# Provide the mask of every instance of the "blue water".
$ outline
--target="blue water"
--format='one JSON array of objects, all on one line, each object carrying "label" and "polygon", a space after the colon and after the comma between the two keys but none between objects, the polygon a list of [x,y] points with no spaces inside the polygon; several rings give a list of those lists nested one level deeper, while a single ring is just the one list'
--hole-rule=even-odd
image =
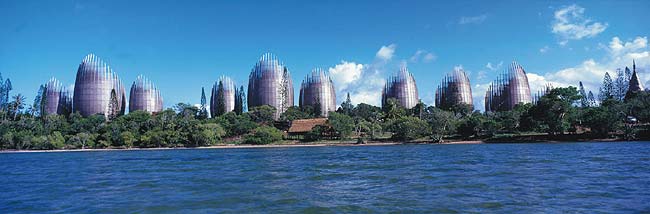
[{"label": "blue water", "polygon": [[126,151],[0,154],[0,213],[216,213],[245,213],[256,212],[291,213],[369,212],[498,213],[554,213],[567,212],[590,213],[604,212],[627,213],[650,212],[650,143],[629,143],[488,144],[478,145],[419,145],[340,147],[166,150],[150,151]]}]

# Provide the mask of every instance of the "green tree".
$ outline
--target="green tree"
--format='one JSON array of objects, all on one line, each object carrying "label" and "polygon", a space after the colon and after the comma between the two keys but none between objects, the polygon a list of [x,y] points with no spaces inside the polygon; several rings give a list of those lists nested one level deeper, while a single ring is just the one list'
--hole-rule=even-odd
[{"label": "green tree", "polygon": [[582,116],[583,123],[586,127],[590,128],[592,134],[596,137],[607,137],[609,133],[622,128],[623,127],[624,115],[620,105],[617,101],[611,100],[605,100],[600,106],[596,107],[587,108],[582,112]]},{"label": "green tree", "polygon": [[44,107],[43,100],[46,99],[46,95],[47,95],[44,85],[40,85],[38,91],[36,95],[33,103],[31,107],[30,108],[30,112],[33,117],[37,117],[37,116],[41,117],[43,116],[43,112],[45,112],[43,108]]},{"label": "green tree", "polygon": [[341,106],[337,112],[345,114],[349,116],[351,115],[354,108],[354,106],[351,101],[349,92],[348,94],[347,92],[346,100],[341,104]]},{"label": "green tree", "polygon": [[75,146],[77,148],[85,149],[88,147],[94,148],[95,144],[96,136],[95,134],[91,134],[84,132],[80,132],[70,137],[69,142],[68,144],[71,145]]},{"label": "green tree", "polygon": [[571,122],[567,119],[574,117],[569,114],[575,114],[576,112],[574,105],[581,99],[580,95],[575,87],[570,86],[565,88],[555,88],[545,95],[540,98],[536,106],[533,107],[534,117],[537,120],[547,127],[547,132],[552,135],[561,134],[568,129]]},{"label": "green tree", "polygon": [[258,124],[251,120],[248,114],[238,115],[233,112],[229,112],[215,119],[215,121],[223,127],[226,131],[226,136],[230,137],[237,136],[245,134],[258,127]]},{"label": "green tree", "polygon": [[624,99],[628,89],[629,85],[629,78],[627,78],[624,72],[624,70],[620,68],[616,70],[616,77],[613,82],[613,91],[612,93],[615,99],[621,101]]},{"label": "green tree", "polygon": [[650,92],[640,91],[635,96],[631,98],[626,100],[626,111],[628,116],[632,116],[637,118],[641,123],[645,123],[650,122]]},{"label": "green tree", "polygon": [[63,149],[65,146],[65,140],[61,133],[61,132],[56,131],[49,135],[48,134],[47,140],[49,144],[48,149]]},{"label": "green tree", "polygon": [[428,106],[423,119],[428,123],[431,128],[432,138],[439,140],[443,140],[444,135],[449,135],[455,133],[457,125],[457,119],[453,112],[443,110],[432,106]]},{"label": "green tree", "polygon": [[392,138],[399,140],[412,140],[421,138],[430,134],[431,130],[427,122],[416,117],[406,116],[408,117],[402,117],[391,123],[389,129],[393,134]]},{"label": "green tree", "polygon": [[290,107],[284,112],[280,115],[280,121],[284,121],[289,122],[298,119],[305,119],[314,118],[314,116],[311,111],[311,105],[310,107],[306,107],[300,108],[295,106],[291,106],[293,107]]},{"label": "green tree", "polygon": [[241,87],[239,89],[235,91],[235,98],[234,109],[233,111],[237,114],[241,115],[244,111],[245,101],[244,102],[245,96],[245,94],[243,86],[239,86]]},{"label": "green tree", "polygon": [[128,131],[125,131],[120,134],[121,141],[123,146],[124,145],[127,148],[129,148],[133,147],[135,142],[136,142],[136,138],[134,134],[132,132]]},{"label": "green tree", "polygon": [[608,72],[606,72],[604,77],[603,82],[600,88],[599,99],[602,102],[608,99],[613,99],[614,97],[614,84],[612,79]]},{"label": "green tree", "polygon": [[484,131],[485,135],[489,137],[493,137],[497,132],[499,129],[500,124],[495,121],[494,119],[489,119],[489,118],[481,122],[481,130]]},{"label": "green tree", "polygon": [[110,121],[114,119],[118,116],[120,110],[119,107],[117,96],[115,89],[113,89],[110,94],[110,98],[106,115],[107,120]]},{"label": "green tree", "polygon": [[84,118],[77,112],[72,114],[68,120],[71,125],[72,132],[79,133],[79,132],[96,133],[103,127],[106,121],[104,115],[92,115]]},{"label": "green tree", "polygon": [[542,127],[541,122],[536,119],[534,114],[536,113],[533,110],[533,105],[530,103],[526,103],[528,104],[521,105],[524,110],[521,114],[519,118],[519,128],[518,126],[519,131],[540,131],[542,132],[546,130],[546,129]]},{"label": "green tree", "polygon": [[320,117],[324,116],[324,112],[322,110],[321,102],[319,98],[317,97],[316,96],[312,111],[312,114],[316,117]]},{"label": "green tree", "polygon": [[329,127],[328,126],[318,125],[316,126],[314,126],[310,131],[306,133],[304,137],[306,141],[318,141],[322,139],[324,134]]},{"label": "green tree", "polygon": [[25,100],[26,98],[20,94],[19,94],[12,96],[12,101],[13,102],[9,103],[10,108],[9,112],[13,121],[16,121],[24,108],[25,104]]},{"label": "green tree", "polygon": [[472,105],[462,103],[460,104],[456,104],[452,106],[451,106],[450,110],[456,114],[461,116],[463,117],[469,115],[473,113],[473,109]]},{"label": "green tree", "polygon": [[196,144],[193,146],[206,146],[213,145],[217,144],[226,133],[224,129],[218,124],[214,123],[207,123],[205,124],[199,124],[197,129],[193,132],[192,136],[193,142]]},{"label": "green tree", "polygon": [[261,105],[263,106],[258,106],[251,108],[249,112],[247,112],[251,119],[256,122],[262,124],[270,125],[273,124],[276,110],[274,107],[267,105]]},{"label": "green tree", "polygon": [[381,108],[364,103],[359,103],[353,110],[353,114],[355,117],[359,117],[367,121],[372,122],[376,122],[381,121],[383,117],[383,113],[381,109]]},{"label": "green tree", "polygon": [[469,138],[473,136],[478,137],[482,130],[482,126],[484,121],[485,121],[485,116],[479,113],[476,112],[470,115],[469,115],[461,120],[458,126],[458,134],[465,138]]},{"label": "green tree", "polygon": [[142,141],[143,146],[146,147],[158,147],[158,148],[166,146],[169,144],[170,135],[173,135],[173,132],[167,132],[157,128],[156,129],[150,130],[141,135],[140,141]]},{"label": "green tree", "polygon": [[226,113],[225,99],[224,92],[224,87],[222,82],[220,81],[219,80],[217,87],[216,107],[214,109],[217,111],[212,113],[213,114],[212,117],[217,117],[222,115]]},{"label": "green tree", "polygon": [[583,84],[580,80],[579,84],[579,88],[578,91],[580,96],[581,96],[580,102],[580,106],[584,108],[588,107],[590,106],[589,101],[588,95],[585,89],[584,88]]},{"label": "green tree", "polygon": [[187,119],[191,118],[195,118],[199,117],[199,108],[196,107],[189,104],[183,103],[178,103],[173,107],[177,114],[182,117]]},{"label": "green tree", "polygon": [[515,105],[513,109],[509,111],[505,111],[493,112],[488,113],[488,120],[492,120],[496,123],[493,124],[489,123],[485,125],[494,125],[494,127],[489,127],[495,129],[494,131],[500,130],[508,132],[515,132],[524,130],[522,127],[522,116],[526,114],[530,109],[533,105],[529,103],[527,104],[520,104]]},{"label": "green tree", "polygon": [[384,102],[383,107],[384,117],[385,115],[386,120],[390,120],[400,118],[406,116],[406,109],[404,108],[400,105],[398,100],[394,98],[390,98]]},{"label": "green tree", "polygon": [[264,144],[268,144],[276,142],[282,140],[283,135],[281,131],[273,127],[269,126],[260,126],[253,130],[252,133],[248,134],[244,137],[244,143],[251,144],[257,144],[255,145]]},{"label": "green tree", "polygon": [[2,114],[3,120],[7,118],[11,112],[10,110],[9,95],[11,90],[13,89],[12,86],[10,79],[8,78],[5,80],[3,80],[0,74],[0,108],[4,113]]},{"label": "green tree", "polygon": [[420,100],[419,100],[418,104],[416,104],[413,108],[409,109],[409,111],[410,115],[416,117],[422,120],[426,111],[427,106]]},{"label": "green tree", "polygon": [[200,102],[200,108],[197,114],[196,118],[199,119],[206,119],[208,116],[207,105],[207,101],[204,89],[204,87],[202,87],[201,97]]},{"label": "green tree", "polygon": [[47,134],[47,133],[51,133],[55,131],[58,131],[62,133],[67,133],[71,132],[71,127],[64,115],[46,115],[41,121],[42,126],[43,128],[43,132]]},{"label": "green tree", "polygon": [[33,135],[31,136],[24,136],[26,137],[25,140],[29,139],[28,140],[30,141],[29,146],[24,149],[53,149],[53,147],[48,140],[48,136],[39,135],[35,136]]},{"label": "green tree", "polygon": [[588,107],[592,107],[597,105],[596,101],[592,92],[593,91],[589,91],[587,97],[588,103]]},{"label": "green tree", "polygon": [[355,124],[353,119],[349,116],[343,113],[331,112],[328,117],[328,121],[329,123],[337,134],[339,138],[344,139],[348,138],[353,133]]},{"label": "green tree", "polygon": [[125,131],[130,131],[137,138],[138,135],[147,131],[148,130],[152,129],[155,125],[151,114],[145,111],[138,110],[138,111],[129,112],[127,115],[120,117],[116,120],[112,122],[116,124],[120,127],[120,131],[124,132]]}]

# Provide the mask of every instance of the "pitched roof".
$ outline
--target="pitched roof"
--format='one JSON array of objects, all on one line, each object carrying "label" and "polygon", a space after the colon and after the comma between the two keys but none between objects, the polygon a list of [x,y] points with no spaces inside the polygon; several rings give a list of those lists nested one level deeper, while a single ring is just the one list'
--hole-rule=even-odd
[{"label": "pitched roof", "polygon": [[288,131],[290,133],[303,133],[311,131],[315,126],[320,125],[326,125],[327,123],[327,118],[316,118],[312,119],[303,119],[295,120],[291,122],[291,125]]},{"label": "pitched roof", "polygon": [[633,72],[632,77],[630,80],[629,84],[629,88],[628,91],[635,92],[639,91],[643,91],[642,85],[636,73],[637,72]]}]

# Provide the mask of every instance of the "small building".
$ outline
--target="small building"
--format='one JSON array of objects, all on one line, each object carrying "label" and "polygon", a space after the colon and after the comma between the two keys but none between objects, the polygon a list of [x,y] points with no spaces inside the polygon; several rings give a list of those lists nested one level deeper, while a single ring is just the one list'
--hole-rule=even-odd
[{"label": "small building", "polygon": [[288,138],[293,139],[304,139],[304,135],[310,132],[315,127],[320,125],[321,126],[328,126],[329,128],[328,119],[326,118],[314,118],[312,119],[303,119],[293,120],[290,125],[289,129],[287,133],[288,134]]}]

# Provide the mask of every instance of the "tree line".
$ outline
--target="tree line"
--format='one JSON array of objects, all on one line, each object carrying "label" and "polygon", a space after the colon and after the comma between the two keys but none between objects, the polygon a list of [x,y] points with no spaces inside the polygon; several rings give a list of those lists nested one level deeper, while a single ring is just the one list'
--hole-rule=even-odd
[{"label": "tree line", "polygon": [[[534,103],[520,104],[510,111],[490,112],[473,111],[471,106],[462,104],[443,109],[421,103],[410,109],[403,108],[396,99],[388,99],[382,107],[361,103],[354,106],[348,95],[336,112],[329,112],[327,125],[316,127],[304,135],[303,141],[315,141],[323,139],[360,139],[439,142],[448,139],[491,139],[503,136],[533,133],[544,133],[551,137],[577,133],[588,138],[602,138],[615,137],[627,139],[647,138],[648,132],[647,123],[650,119],[650,94],[644,91],[628,95],[624,80],[619,83],[606,74],[597,101],[592,93],[585,91],[581,83],[576,87],[549,88]],[[293,106],[288,108],[278,119],[274,119],[276,109],[270,106],[257,106],[244,111],[243,90],[237,93],[237,111],[219,113],[210,118],[207,114],[205,93],[202,89],[200,107],[179,103],[170,108],[154,114],[138,111],[113,118],[97,115],[83,117],[78,113],[63,115],[44,115],[39,112],[41,100],[36,100],[32,106],[25,108],[24,97],[19,94],[9,98],[11,82],[0,78],[0,149],[62,149],[117,148],[194,147],[222,144],[267,144],[282,141],[286,136],[283,130],[288,130],[292,120],[315,118],[322,116],[319,108]],[[41,86],[38,94],[43,94]]]}]

